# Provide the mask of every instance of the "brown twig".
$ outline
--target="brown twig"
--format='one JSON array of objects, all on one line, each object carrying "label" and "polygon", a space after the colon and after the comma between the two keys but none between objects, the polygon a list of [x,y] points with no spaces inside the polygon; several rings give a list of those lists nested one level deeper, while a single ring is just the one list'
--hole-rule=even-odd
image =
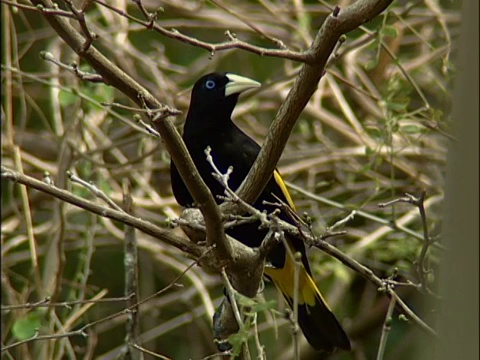
[{"label": "brown twig", "polygon": [[84,0],[83,5],[81,10],[77,9],[74,4],[72,0],[64,0],[67,5],[72,12],[75,16],[80,26],[85,37],[85,41],[79,49],[73,49],[79,53],[83,53],[88,50],[92,43],[98,36],[94,33],[89,30],[86,20],[85,16],[85,12],[92,0]]},{"label": "brown twig", "polygon": [[58,9],[59,8],[45,8],[41,5],[37,6],[29,6],[21,3],[5,0],[0,0],[0,3],[3,3],[10,6],[14,8],[18,8],[24,10],[38,12],[40,12],[45,15],[50,16],[61,16],[73,19],[77,18],[76,17],[76,15],[71,12],[66,11]]},{"label": "brown twig", "polygon": [[324,241],[309,238],[309,242],[313,240],[313,244],[328,254],[334,257],[345,265],[376,285],[380,289],[388,294],[389,297],[394,297],[400,310],[426,333],[435,337],[438,337],[437,332],[428,325],[413,312],[390,286],[385,286],[389,281],[383,280],[374,274],[372,270],[359,263],[359,262],[348,256],[333,246]]}]

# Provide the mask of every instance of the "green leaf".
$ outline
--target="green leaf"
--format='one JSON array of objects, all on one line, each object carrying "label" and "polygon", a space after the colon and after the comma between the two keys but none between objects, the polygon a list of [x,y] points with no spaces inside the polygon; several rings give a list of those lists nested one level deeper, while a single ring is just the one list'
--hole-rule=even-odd
[{"label": "green leaf", "polygon": [[12,330],[12,334],[20,341],[28,339],[34,336],[38,331],[41,325],[39,314],[36,312],[31,312],[26,315],[16,320],[13,325]]}]

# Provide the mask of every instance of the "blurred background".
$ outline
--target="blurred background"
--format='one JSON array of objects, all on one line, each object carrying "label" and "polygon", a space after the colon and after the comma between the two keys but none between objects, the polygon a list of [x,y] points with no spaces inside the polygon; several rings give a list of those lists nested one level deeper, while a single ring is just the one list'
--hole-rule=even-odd
[{"label": "blurred background", "polygon": [[[444,177],[448,142],[455,141],[450,133],[451,92],[460,19],[458,6],[446,1],[397,1],[373,21],[348,34],[330,62],[316,92],[298,120],[277,168],[288,182],[300,216],[307,213],[317,236],[356,210],[357,214],[335,230],[345,230],[347,234],[327,239],[337,248],[372,270],[378,277],[398,280],[397,292],[422,320],[434,327],[438,316],[437,269],[440,247],[438,242],[421,255],[427,229],[431,240],[440,238]],[[104,205],[84,187],[67,179],[66,171],[94,184],[118,204],[122,203],[122,180],[127,179],[131,184],[136,216],[166,228],[181,212],[171,193],[168,153],[160,140],[148,135],[135,121],[132,109],[102,106],[104,102],[135,106],[125,95],[105,84],[82,80],[71,71],[39,56],[44,50],[69,67],[74,61],[82,72],[95,73],[60,38],[30,2],[16,8],[8,1],[2,1],[2,165],[39,179],[48,178],[59,187]],[[2,179],[2,347],[38,335],[55,335],[76,329],[125,309],[124,226],[33,190]],[[278,109],[290,89],[301,64],[286,59],[260,56],[237,48],[213,53],[150,30],[121,12],[148,23],[136,2],[118,0],[107,3],[92,1],[85,12],[88,27],[100,37],[93,43],[107,58],[148,89],[161,102],[184,112],[171,118],[181,131],[193,83],[202,75],[214,71],[228,71],[257,80],[263,87],[242,95],[234,113],[235,123],[261,144]],[[280,40],[290,51],[305,51],[332,7],[349,5],[350,1],[214,1],[142,1],[148,12],[158,11],[157,24],[209,43],[227,42],[226,30],[240,40],[265,48],[277,48]],[[212,315],[223,296],[221,279],[194,266],[174,286],[139,307],[140,346],[169,359],[203,359],[217,352],[212,335]],[[390,301],[375,285],[316,248],[308,251],[315,280],[353,341],[353,352],[323,356],[313,353],[302,337],[302,359],[376,359]],[[125,353],[126,313],[87,328],[86,335],[29,342],[2,353],[2,359],[115,359]],[[137,231],[139,266],[139,300],[171,284],[193,261],[179,250]],[[290,325],[282,315],[285,305],[273,286],[266,282],[262,301],[277,300],[257,315],[259,338],[268,359],[292,359],[293,355]],[[394,310],[383,359],[413,359],[418,348],[430,346],[433,339]],[[377,205],[411,194],[418,197],[425,191],[423,220],[417,206],[402,201],[382,208]],[[21,307],[48,299],[68,305]],[[422,259],[429,271],[419,276],[417,260]],[[252,335],[250,342],[253,357],[258,352]],[[65,2],[59,1],[59,9],[68,9]],[[156,356],[143,353],[145,360]],[[174,233],[184,236],[178,227]]]}]

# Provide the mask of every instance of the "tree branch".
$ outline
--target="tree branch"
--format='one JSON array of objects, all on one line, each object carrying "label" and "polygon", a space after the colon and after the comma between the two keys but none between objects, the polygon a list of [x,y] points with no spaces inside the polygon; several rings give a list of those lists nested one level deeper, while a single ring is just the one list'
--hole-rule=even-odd
[{"label": "tree branch", "polygon": [[198,258],[204,251],[204,247],[195,244],[175,235],[171,231],[163,229],[151,223],[130,215],[130,214],[99,205],[75,195],[65,190],[46,183],[3,166],[1,166],[1,171],[0,176],[4,179],[27,186],[48,194],[73,205],[84,209],[88,211],[107,218],[118,221],[122,223],[133,227],[143,232],[161,240],[168,244],[173,246],[196,258]]},{"label": "tree branch", "polygon": [[346,33],[371,20],[387,8],[393,0],[360,0],[342,10],[336,9],[325,20],[308,52],[309,61],[303,65],[296,79],[292,88],[278,111],[276,116],[270,127],[269,133],[255,162],[247,177],[238,191],[239,196],[249,203],[253,203],[258,197],[270,179],[281,155],[292,130],[299,116],[317,88],[319,82],[324,73],[327,61],[341,35]]},{"label": "tree branch", "polygon": [[[65,17],[59,16],[43,15],[57,33],[78,55],[89,63],[102,77],[106,84],[113,86],[122,92],[141,107],[146,106],[152,110],[163,109],[162,113],[156,113],[154,120],[155,127],[162,137],[166,147],[177,167],[182,178],[204,216],[207,229],[207,238],[214,242],[220,237],[219,241],[224,241],[225,236],[219,210],[211,193],[200,176],[192,160],[180,135],[172,123],[167,117],[171,114],[172,110],[163,105],[144,88],[109,60],[93,46],[85,47],[85,40],[79,32],[71,25]],[[46,8],[55,8],[51,0],[31,0],[34,5]],[[222,258],[231,259],[232,253],[221,253]],[[80,17],[79,22],[84,21]]]}]

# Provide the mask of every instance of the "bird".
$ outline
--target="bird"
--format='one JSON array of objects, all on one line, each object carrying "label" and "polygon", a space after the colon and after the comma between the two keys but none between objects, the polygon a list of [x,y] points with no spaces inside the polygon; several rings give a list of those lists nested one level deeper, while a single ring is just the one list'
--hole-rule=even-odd
[{"label": "bird", "polygon": [[[224,174],[233,166],[227,185],[234,191],[238,189],[253,165],[261,148],[254,140],[233,123],[231,118],[240,94],[247,90],[258,88],[262,84],[249,78],[226,72],[213,72],[205,75],[195,82],[191,94],[190,104],[184,125],[182,138],[191,157],[200,175],[219,205],[224,201],[225,188],[213,175],[212,165],[207,161],[205,150],[209,146],[215,166]],[[318,289],[313,279],[303,239],[285,233],[287,243],[291,250],[301,254],[301,261],[298,291],[298,323],[309,344],[317,351],[332,352],[338,349],[351,351],[350,340]],[[267,255],[268,266],[265,266],[264,274],[282,294],[289,306],[293,309],[294,297],[294,261],[287,253],[285,245],[280,242]],[[295,212],[295,206],[291,196],[279,172],[275,170],[265,188],[253,205],[258,210],[270,213],[278,208],[273,204],[280,200],[286,204]],[[259,222],[249,222],[226,228],[226,234],[250,247],[259,247],[267,233],[268,229],[259,229]],[[172,159],[170,166],[171,184],[174,197],[182,207],[195,207],[194,200],[182,179],[175,164]],[[291,217],[283,208],[278,216],[283,220],[293,224]]]}]

